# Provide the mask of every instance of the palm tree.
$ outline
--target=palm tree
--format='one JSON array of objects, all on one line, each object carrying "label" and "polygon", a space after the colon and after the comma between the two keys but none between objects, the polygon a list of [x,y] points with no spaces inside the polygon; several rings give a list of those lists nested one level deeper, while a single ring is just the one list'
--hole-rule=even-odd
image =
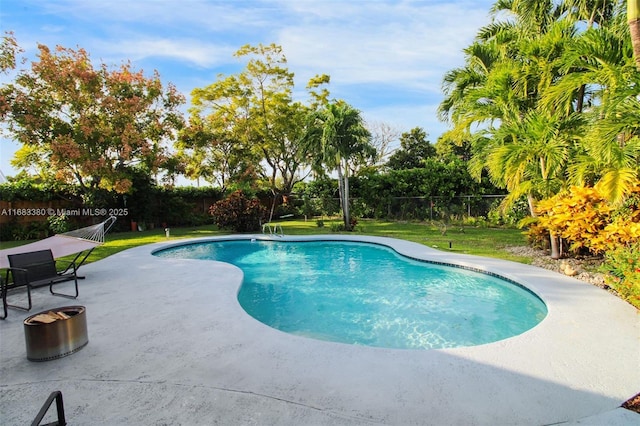
[{"label": "palm tree", "polygon": [[367,157],[371,158],[375,157],[375,149],[370,143],[371,136],[359,111],[342,101],[335,101],[328,104],[322,109],[311,114],[310,130],[307,136],[307,152],[311,159],[312,166],[318,173],[325,173],[324,166],[329,172],[336,171],[338,176],[340,202],[343,214],[344,226],[346,230],[352,230],[349,206],[349,185],[350,165],[353,161]]},{"label": "palm tree", "polygon": [[585,100],[588,107],[584,112],[587,129],[581,142],[582,150],[581,155],[574,157],[568,169],[570,183],[578,185],[601,185],[609,196],[609,202],[620,203],[637,183],[640,158],[638,147],[640,104],[638,99],[640,76],[633,61],[633,54],[627,34],[623,14],[618,14],[605,25],[585,31],[565,52],[562,58],[561,75],[550,89],[545,92],[542,103],[547,109],[570,111],[574,106],[573,94],[581,87],[588,87]]},{"label": "palm tree", "polygon": [[568,18],[573,21],[578,21],[586,24],[587,29],[591,28],[595,25],[602,26],[606,24],[616,13],[616,3],[609,0],[564,0],[559,8],[566,13]]},{"label": "palm tree", "polygon": [[[471,173],[478,178],[485,169],[494,183],[509,189],[509,196],[505,199],[504,208],[524,195],[528,198],[531,215],[535,216],[536,200],[553,195],[565,186],[568,161],[576,145],[576,131],[582,130],[581,119],[570,110],[548,110],[540,107],[540,101],[544,94],[554,83],[560,74],[562,53],[573,40],[576,34],[575,21],[566,17],[565,9],[548,0],[498,0],[491,9],[494,14],[502,16],[506,13],[511,19],[494,22],[480,30],[475,43],[467,51],[467,68],[462,70],[456,70],[445,77],[445,99],[439,111],[455,124],[448,137],[466,137],[472,141],[474,154],[469,164]],[[554,256],[558,256],[558,239],[552,235],[550,239]],[[575,90],[569,96],[572,101],[578,96]]]},{"label": "palm tree", "polygon": [[497,102],[494,95],[488,87],[488,80],[491,73],[500,61],[500,54],[496,42],[483,42],[477,41],[464,50],[466,63],[464,67],[454,69],[446,73],[443,79],[443,89],[445,97],[438,108],[439,120],[450,122],[453,128],[445,135],[454,141],[469,140],[472,127],[490,123],[498,118],[499,112],[495,106]]},{"label": "palm tree", "polygon": [[552,196],[566,186],[566,177],[565,173],[567,162],[574,149],[574,145],[583,127],[582,118],[578,113],[568,117],[555,116],[543,110],[530,110],[520,121],[503,124],[493,135],[492,143],[485,147],[486,157],[486,167],[493,182],[501,185],[509,190],[507,202],[516,200],[525,195],[529,201],[532,214],[536,214],[534,208],[536,200]]},{"label": "palm tree", "polygon": [[[607,189],[611,199],[621,201],[638,179],[640,159],[640,126],[637,119],[640,109],[640,76],[632,62],[632,54],[624,19],[623,4],[604,0],[566,0],[558,3],[548,0],[497,0],[491,11],[498,17],[508,16],[507,20],[496,20],[479,31],[475,43],[465,50],[466,66],[447,73],[444,82],[445,99],[439,109],[440,118],[451,122],[453,126],[446,136],[454,140],[468,140],[472,142],[474,154],[470,162],[470,171],[477,177],[486,170],[495,183],[509,189],[507,202],[525,194],[530,202],[531,214],[535,215],[534,204],[537,199],[553,195],[568,184],[597,184]],[[628,3],[628,23],[638,23],[638,0],[634,0],[635,6]]]}]

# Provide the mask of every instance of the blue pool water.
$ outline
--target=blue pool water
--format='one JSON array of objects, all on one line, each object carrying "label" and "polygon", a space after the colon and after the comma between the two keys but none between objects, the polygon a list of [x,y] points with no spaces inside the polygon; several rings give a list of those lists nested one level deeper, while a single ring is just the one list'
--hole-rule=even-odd
[{"label": "blue pool water", "polygon": [[244,280],[238,294],[238,300],[247,313],[267,325],[286,332],[318,339],[353,344],[392,348],[415,349],[444,348],[477,345],[496,341],[520,334],[532,328],[546,316],[546,306],[538,297],[520,286],[490,275],[455,267],[414,260],[398,254],[392,249],[377,244],[335,241],[288,242],[282,241],[232,240],[188,244],[159,251],[154,254],[163,257],[218,260],[238,266],[244,273]]}]

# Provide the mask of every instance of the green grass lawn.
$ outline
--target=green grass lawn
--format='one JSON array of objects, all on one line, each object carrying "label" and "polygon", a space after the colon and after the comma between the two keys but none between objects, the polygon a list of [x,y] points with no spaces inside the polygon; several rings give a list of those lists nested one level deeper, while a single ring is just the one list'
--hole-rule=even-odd
[{"label": "green grass lawn", "polygon": [[[353,234],[380,236],[402,239],[418,243],[441,250],[510,260],[523,263],[530,263],[532,259],[514,255],[504,250],[505,247],[526,245],[526,240],[521,230],[509,228],[446,226],[441,224],[409,222],[390,222],[375,220],[360,220]],[[160,228],[138,232],[107,233],[105,244],[96,248],[86,261],[92,262],[136,246],[167,240],[164,229]],[[285,235],[299,235],[332,234],[331,227],[341,222],[337,220],[324,220],[324,227],[319,227],[315,220],[287,220],[272,223],[281,225]],[[227,231],[221,231],[212,225],[197,227],[171,228],[169,240],[231,234]],[[0,249],[12,247],[27,243],[27,241],[13,241],[9,242],[0,242]]]}]

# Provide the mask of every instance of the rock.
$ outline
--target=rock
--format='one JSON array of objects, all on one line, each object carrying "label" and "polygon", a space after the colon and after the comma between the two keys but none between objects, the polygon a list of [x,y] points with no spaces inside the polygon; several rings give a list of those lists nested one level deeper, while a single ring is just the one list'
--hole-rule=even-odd
[{"label": "rock", "polygon": [[603,274],[595,272],[589,272],[597,269],[602,260],[600,257],[578,258],[566,258],[559,261],[552,259],[546,251],[525,246],[507,247],[506,250],[513,254],[532,258],[532,265],[551,270],[603,288],[607,288],[605,283]]},{"label": "rock", "polygon": [[564,270],[565,275],[570,276],[574,276],[578,274],[578,271],[572,268],[571,266],[567,265]]}]

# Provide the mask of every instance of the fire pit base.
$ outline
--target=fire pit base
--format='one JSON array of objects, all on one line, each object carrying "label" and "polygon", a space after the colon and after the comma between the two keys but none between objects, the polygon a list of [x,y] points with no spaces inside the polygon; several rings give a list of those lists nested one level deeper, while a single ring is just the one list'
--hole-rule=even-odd
[{"label": "fire pit base", "polygon": [[27,359],[31,361],[46,361],[60,358],[78,351],[88,343],[88,338],[86,318],[86,310],[84,306],[68,306],[41,312],[24,319],[24,325]]}]

